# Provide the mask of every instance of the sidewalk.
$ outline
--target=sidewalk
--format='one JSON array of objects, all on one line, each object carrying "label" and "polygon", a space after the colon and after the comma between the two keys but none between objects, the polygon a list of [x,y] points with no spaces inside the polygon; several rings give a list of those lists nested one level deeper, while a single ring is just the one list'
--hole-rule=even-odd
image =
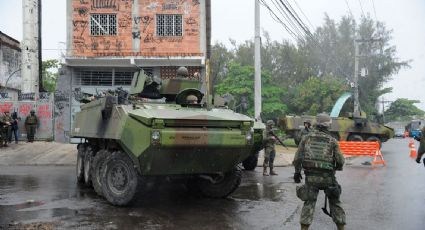
[{"label": "sidewalk", "polygon": [[52,142],[37,142],[31,143],[21,142],[17,144],[12,143],[7,147],[0,148],[0,165],[26,165],[30,166],[37,165],[74,165],[76,162],[76,145],[71,144],[67,144]]},{"label": "sidewalk", "polygon": [[[276,155],[274,163],[274,166],[279,167],[283,167],[292,165],[292,162],[297,148],[293,147],[290,147],[287,149],[279,145],[276,145]],[[263,165],[264,157],[264,153],[263,149],[260,153],[258,161],[258,166],[262,166]]]},{"label": "sidewalk", "polygon": [[[21,142],[17,145],[12,143],[7,147],[0,148],[0,165],[24,165],[28,166],[47,165],[75,165],[77,154],[76,145],[72,144],[67,144],[52,142],[39,142],[29,143]],[[297,148],[290,147],[288,150],[280,146],[276,146],[276,151],[275,166],[279,167],[291,165]],[[264,154],[261,150],[258,162],[258,166],[262,166],[264,158]]]}]

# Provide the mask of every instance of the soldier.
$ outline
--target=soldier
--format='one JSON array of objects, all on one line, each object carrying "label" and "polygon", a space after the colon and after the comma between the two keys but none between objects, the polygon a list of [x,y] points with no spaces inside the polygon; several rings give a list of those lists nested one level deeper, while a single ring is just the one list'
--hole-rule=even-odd
[{"label": "soldier", "polygon": [[188,77],[189,76],[189,72],[187,68],[185,67],[180,67],[177,69],[176,78],[180,79],[184,79]]},{"label": "soldier", "polygon": [[34,140],[34,138],[39,121],[36,115],[34,110],[31,110],[30,113],[31,114],[27,116],[25,121],[25,125],[27,133],[27,142],[33,142]]},{"label": "soldier", "polygon": [[11,132],[11,129],[12,119],[9,113],[9,111],[5,111],[4,114],[1,119],[2,119],[2,128],[1,126],[2,132],[2,141],[0,144],[1,145],[5,147],[9,146],[6,144],[8,143]]},{"label": "soldier", "polygon": [[187,96],[186,99],[186,103],[189,104],[198,104],[198,97],[192,94],[191,94]]},{"label": "soldier", "polygon": [[303,124],[304,124],[304,129],[302,129],[300,135],[301,133],[301,138],[305,135],[309,133],[311,130],[311,120],[307,119],[306,119]]},{"label": "soldier", "polygon": [[276,138],[272,134],[272,130],[275,124],[273,120],[268,120],[266,123],[266,128],[263,134],[263,141],[265,149],[264,150],[263,174],[263,176],[269,176],[267,169],[268,165],[270,168],[270,175],[278,175],[275,171],[274,173],[273,167],[274,159],[276,154],[275,147]]},{"label": "soldier", "polygon": [[[18,123],[18,116],[17,112],[14,112],[12,115],[11,132],[12,135],[13,133],[13,135],[15,139],[15,143],[18,144],[18,130],[19,132]],[[11,134],[9,137],[9,142],[12,142],[12,136]]]},{"label": "soldier", "polygon": [[297,195],[304,203],[301,214],[300,222],[302,230],[308,229],[313,220],[313,216],[316,202],[319,190],[324,190],[330,204],[330,214],[333,220],[336,224],[338,230],[343,230],[345,225],[345,212],[342,207],[339,199],[341,192],[341,187],[336,180],[335,170],[343,170],[344,158],[339,148],[338,141],[329,134],[328,129],[331,123],[331,118],[326,114],[317,114],[317,122],[314,129],[301,140],[293,162],[295,169],[294,179],[295,183],[300,183],[302,178],[300,169],[304,168],[305,178],[305,184],[301,186],[297,186]]},{"label": "soldier", "polygon": [[3,131],[3,126],[6,125],[3,121],[3,117],[4,115],[0,110],[0,148],[4,147],[3,146],[3,140],[5,139]]},{"label": "soldier", "polygon": [[[418,137],[415,136],[414,138],[418,141],[420,142],[419,149],[418,147],[416,162],[419,164],[423,155],[424,155],[425,151],[425,137],[424,139],[425,132],[425,128],[424,126],[421,130],[421,135]],[[424,160],[424,166],[425,164],[425,158]]]}]

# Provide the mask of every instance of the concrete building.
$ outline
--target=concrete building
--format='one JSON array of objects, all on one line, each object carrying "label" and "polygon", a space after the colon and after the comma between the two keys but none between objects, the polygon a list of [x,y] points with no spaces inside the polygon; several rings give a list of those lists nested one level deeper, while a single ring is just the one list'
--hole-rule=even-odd
[{"label": "concrete building", "polygon": [[147,74],[157,76],[164,79],[175,77],[177,68],[181,66],[187,66],[191,77],[199,80],[205,76],[205,65],[210,49],[210,0],[71,0],[67,0],[67,54],[65,60],[65,66],[60,72],[60,77],[55,100],[63,104],[56,106],[61,108],[62,123],[55,125],[62,129],[55,132],[56,140],[67,140],[67,134],[75,113],[79,110],[80,105],[75,98],[81,92],[95,94],[105,90],[118,87],[129,88],[133,74],[140,67],[144,69]]},{"label": "concrete building", "polygon": [[5,34],[0,31],[0,86],[4,87],[3,89],[7,88],[13,91],[13,89],[21,89],[20,85],[22,81],[20,69],[21,69],[21,53],[20,42],[9,36]]}]

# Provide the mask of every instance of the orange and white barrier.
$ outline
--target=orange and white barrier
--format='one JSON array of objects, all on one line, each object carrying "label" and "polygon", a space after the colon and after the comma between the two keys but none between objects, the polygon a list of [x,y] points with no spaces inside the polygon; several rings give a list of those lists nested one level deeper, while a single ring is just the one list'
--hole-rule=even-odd
[{"label": "orange and white barrier", "polygon": [[417,152],[414,144],[414,140],[412,139],[410,139],[409,142],[408,147],[409,145],[410,153],[410,157],[412,158],[416,158],[417,156]]},{"label": "orange and white barrier", "polygon": [[367,156],[374,157],[373,161],[370,163],[373,165],[381,164],[385,166],[386,164],[382,154],[380,150],[380,146],[379,142],[366,142],[346,141],[340,141],[339,143],[340,149],[343,154],[347,156]]}]

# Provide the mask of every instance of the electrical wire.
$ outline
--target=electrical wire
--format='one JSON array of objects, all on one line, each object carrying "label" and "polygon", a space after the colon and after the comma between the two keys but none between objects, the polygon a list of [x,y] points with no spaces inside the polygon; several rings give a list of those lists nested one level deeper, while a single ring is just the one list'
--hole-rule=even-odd
[{"label": "electrical wire", "polygon": [[376,21],[378,21],[378,17],[377,17],[375,5],[374,0],[372,0],[372,4],[373,8]]},{"label": "electrical wire", "polygon": [[353,19],[354,19],[354,16],[348,2],[348,0],[345,0],[345,2],[349,11],[350,14]]},{"label": "electrical wire", "polygon": [[362,13],[362,16],[365,17],[365,12],[364,14],[363,6],[361,0],[358,0],[358,2],[359,2]]}]

